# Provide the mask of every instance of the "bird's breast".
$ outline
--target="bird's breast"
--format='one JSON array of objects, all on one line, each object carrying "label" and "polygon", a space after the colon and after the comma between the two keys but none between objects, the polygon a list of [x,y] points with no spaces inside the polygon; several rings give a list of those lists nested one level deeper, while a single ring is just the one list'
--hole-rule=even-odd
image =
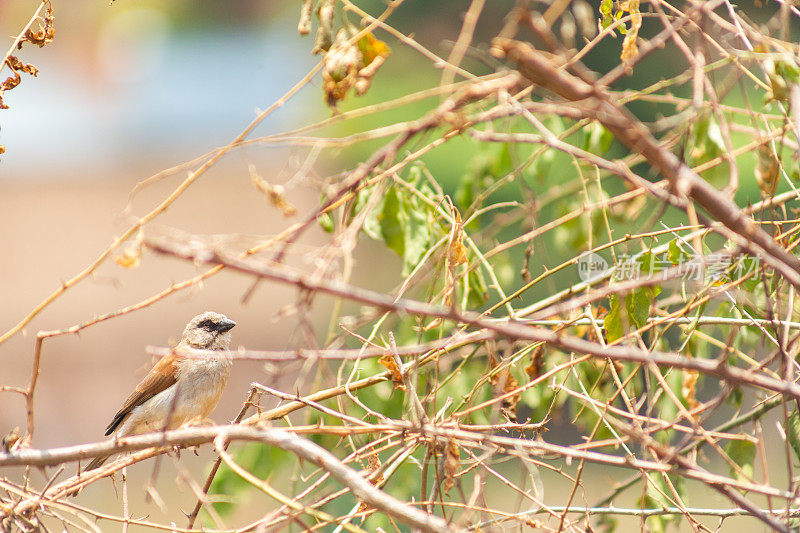
[{"label": "bird's breast", "polygon": [[178,383],[179,387],[178,392],[181,398],[180,403],[195,411],[191,416],[207,417],[218,403],[228,379],[231,367],[231,360],[219,359],[191,359],[183,362]]}]

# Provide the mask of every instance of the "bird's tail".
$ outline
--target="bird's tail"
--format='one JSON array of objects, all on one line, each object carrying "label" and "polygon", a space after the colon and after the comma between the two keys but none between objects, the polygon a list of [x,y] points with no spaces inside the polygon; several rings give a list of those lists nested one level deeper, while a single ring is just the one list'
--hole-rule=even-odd
[{"label": "bird's tail", "polygon": [[101,466],[111,455],[107,455],[105,456],[99,456],[95,458],[85,467],[84,471],[87,471],[95,469]]}]

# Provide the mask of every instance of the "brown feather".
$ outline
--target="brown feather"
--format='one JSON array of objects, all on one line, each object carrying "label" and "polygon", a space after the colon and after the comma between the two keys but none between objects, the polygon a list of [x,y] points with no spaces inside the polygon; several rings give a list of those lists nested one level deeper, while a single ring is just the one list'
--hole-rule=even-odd
[{"label": "brown feather", "polygon": [[177,380],[178,364],[183,358],[174,353],[159,360],[144,379],[138,384],[135,390],[115,415],[113,419],[106,429],[105,436],[111,435],[124,421],[132,410],[166,389],[175,384]]}]

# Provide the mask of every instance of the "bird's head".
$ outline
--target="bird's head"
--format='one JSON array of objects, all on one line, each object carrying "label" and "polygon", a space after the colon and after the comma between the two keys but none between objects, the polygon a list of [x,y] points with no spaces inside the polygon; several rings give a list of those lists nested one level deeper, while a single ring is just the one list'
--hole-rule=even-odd
[{"label": "bird's head", "polygon": [[193,347],[201,349],[218,350],[224,350],[228,349],[231,339],[231,335],[230,330],[237,324],[224,315],[208,311],[195,316],[187,325],[183,333],[181,342]]}]

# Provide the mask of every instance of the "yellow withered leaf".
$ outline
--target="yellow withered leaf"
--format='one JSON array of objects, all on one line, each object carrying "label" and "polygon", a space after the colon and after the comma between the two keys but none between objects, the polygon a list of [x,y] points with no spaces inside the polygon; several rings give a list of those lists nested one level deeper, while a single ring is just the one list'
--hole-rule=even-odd
[{"label": "yellow withered leaf", "polygon": [[463,225],[460,213],[456,210],[455,215],[456,219],[453,230],[453,237],[449,247],[448,254],[451,267],[468,262],[467,249],[463,242]]},{"label": "yellow withered leaf", "polygon": [[642,24],[642,17],[639,8],[639,0],[628,0],[620,4],[620,11],[626,11],[630,13],[631,17],[631,22],[630,27],[625,35],[622,46],[622,50],[620,58],[623,62],[636,58],[639,54],[637,42],[638,34]]},{"label": "yellow withered leaf", "polygon": [[757,150],[758,161],[755,170],[755,176],[763,198],[769,198],[773,196],[777,186],[779,174],[779,162],[769,144],[770,143],[760,144]]},{"label": "yellow withered leaf", "polygon": [[384,58],[391,54],[391,50],[386,43],[374,37],[372,33],[368,33],[358,41],[358,47],[362,55],[362,68],[371,65],[376,58],[380,57]]},{"label": "yellow withered leaf", "polygon": [[395,388],[405,391],[406,389],[401,371],[391,354],[386,354],[377,361],[391,372],[391,378]]},{"label": "yellow withered leaf", "polygon": [[457,444],[452,439],[445,448],[445,455],[443,467],[444,473],[444,479],[442,483],[442,492],[447,493],[455,484],[456,476],[460,462],[460,451]]},{"label": "yellow withered leaf", "polygon": [[134,268],[138,267],[141,261],[141,247],[126,247],[120,256],[115,257],[115,262],[120,266],[124,268]]}]

